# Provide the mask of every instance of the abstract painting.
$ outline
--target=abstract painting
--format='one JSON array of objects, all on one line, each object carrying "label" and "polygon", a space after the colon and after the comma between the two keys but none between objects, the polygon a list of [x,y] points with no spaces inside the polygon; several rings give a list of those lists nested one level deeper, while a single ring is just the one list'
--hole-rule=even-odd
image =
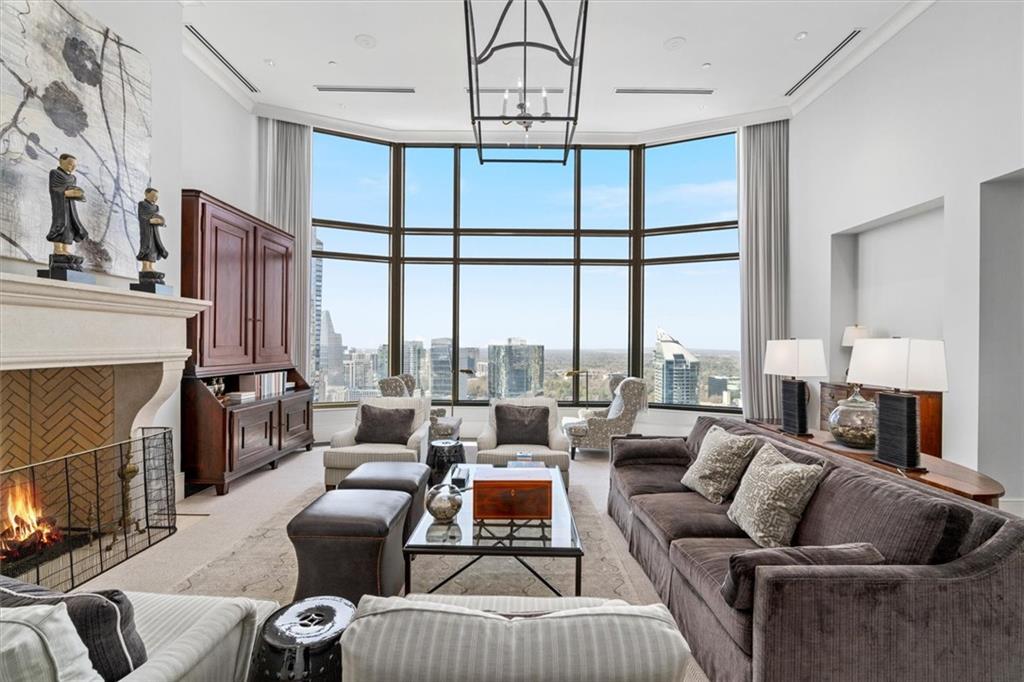
[{"label": "abstract painting", "polygon": [[73,247],[76,254],[85,257],[85,269],[132,278],[137,270],[135,255],[140,243],[135,208],[150,180],[151,86],[149,62],[139,50],[68,0],[6,0],[0,4],[0,222],[0,256],[45,263],[53,247],[45,238],[51,219],[47,177],[62,152],[77,157],[76,181],[86,194],[77,211],[90,237]]}]

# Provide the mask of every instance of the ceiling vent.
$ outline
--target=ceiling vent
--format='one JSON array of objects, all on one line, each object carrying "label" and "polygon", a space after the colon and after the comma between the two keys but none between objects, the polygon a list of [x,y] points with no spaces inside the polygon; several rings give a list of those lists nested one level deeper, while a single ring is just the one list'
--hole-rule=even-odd
[{"label": "ceiling vent", "polygon": [[659,88],[637,87],[619,87],[614,89],[616,94],[647,94],[670,95],[711,95],[715,92],[714,89],[702,88]]},{"label": "ceiling vent", "polygon": [[862,29],[855,29],[847,36],[793,86],[784,94],[788,97],[791,96],[830,61],[860,34],[862,33]]},{"label": "ceiling vent", "polygon": [[222,65],[236,77],[249,92],[254,93],[259,93],[259,90],[246,78],[242,75],[240,71],[219,52],[192,24],[186,24],[185,27]]},{"label": "ceiling vent", "polygon": [[367,93],[411,94],[415,94],[415,88],[411,87],[369,86],[351,86],[341,85],[315,84],[315,89],[321,92]]}]

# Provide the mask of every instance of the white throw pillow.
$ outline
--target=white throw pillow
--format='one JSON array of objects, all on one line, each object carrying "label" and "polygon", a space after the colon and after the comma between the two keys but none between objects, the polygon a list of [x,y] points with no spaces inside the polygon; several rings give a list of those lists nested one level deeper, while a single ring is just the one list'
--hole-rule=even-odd
[{"label": "white throw pillow", "polygon": [[102,677],[93,669],[87,649],[77,633],[64,604],[46,605],[0,608],[0,681],[9,682],[102,682]]}]

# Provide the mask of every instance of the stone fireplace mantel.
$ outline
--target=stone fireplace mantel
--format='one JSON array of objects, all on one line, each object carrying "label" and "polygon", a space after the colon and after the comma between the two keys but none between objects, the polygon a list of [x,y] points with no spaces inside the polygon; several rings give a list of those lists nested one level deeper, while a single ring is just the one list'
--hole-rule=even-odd
[{"label": "stone fireplace mantel", "polygon": [[74,367],[139,365],[138,388],[130,398],[140,408],[131,420],[130,432],[134,435],[138,427],[153,426],[156,412],[178,387],[186,359],[191,355],[186,343],[186,321],[210,307],[210,301],[164,296],[92,285],[76,284],[0,272],[0,371]]}]

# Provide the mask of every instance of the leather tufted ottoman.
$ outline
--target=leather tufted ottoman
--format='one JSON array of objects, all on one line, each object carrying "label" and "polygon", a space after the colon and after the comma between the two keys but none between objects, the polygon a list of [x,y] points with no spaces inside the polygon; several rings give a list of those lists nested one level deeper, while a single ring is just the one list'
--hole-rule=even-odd
[{"label": "leather tufted ottoman", "polygon": [[404,577],[403,528],[412,500],[410,494],[399,491],[346,489],[326,492],[295,516],[287,525],[287,532],[296,552],[298,567],[298,578],[294,600],[319,595],[339,596],[357,604],[364,594],[391,596],[401,593]]},{"label": "leather tufted ottoman", "polygon": [[388,490],[405,492],[411,496],[412,500],[403,529],[403,541],[407,539],[424,513],[424,499],[431,471],[427,464],[404,462],[368,462],[360,465],[337,485],[337,489]]}]

